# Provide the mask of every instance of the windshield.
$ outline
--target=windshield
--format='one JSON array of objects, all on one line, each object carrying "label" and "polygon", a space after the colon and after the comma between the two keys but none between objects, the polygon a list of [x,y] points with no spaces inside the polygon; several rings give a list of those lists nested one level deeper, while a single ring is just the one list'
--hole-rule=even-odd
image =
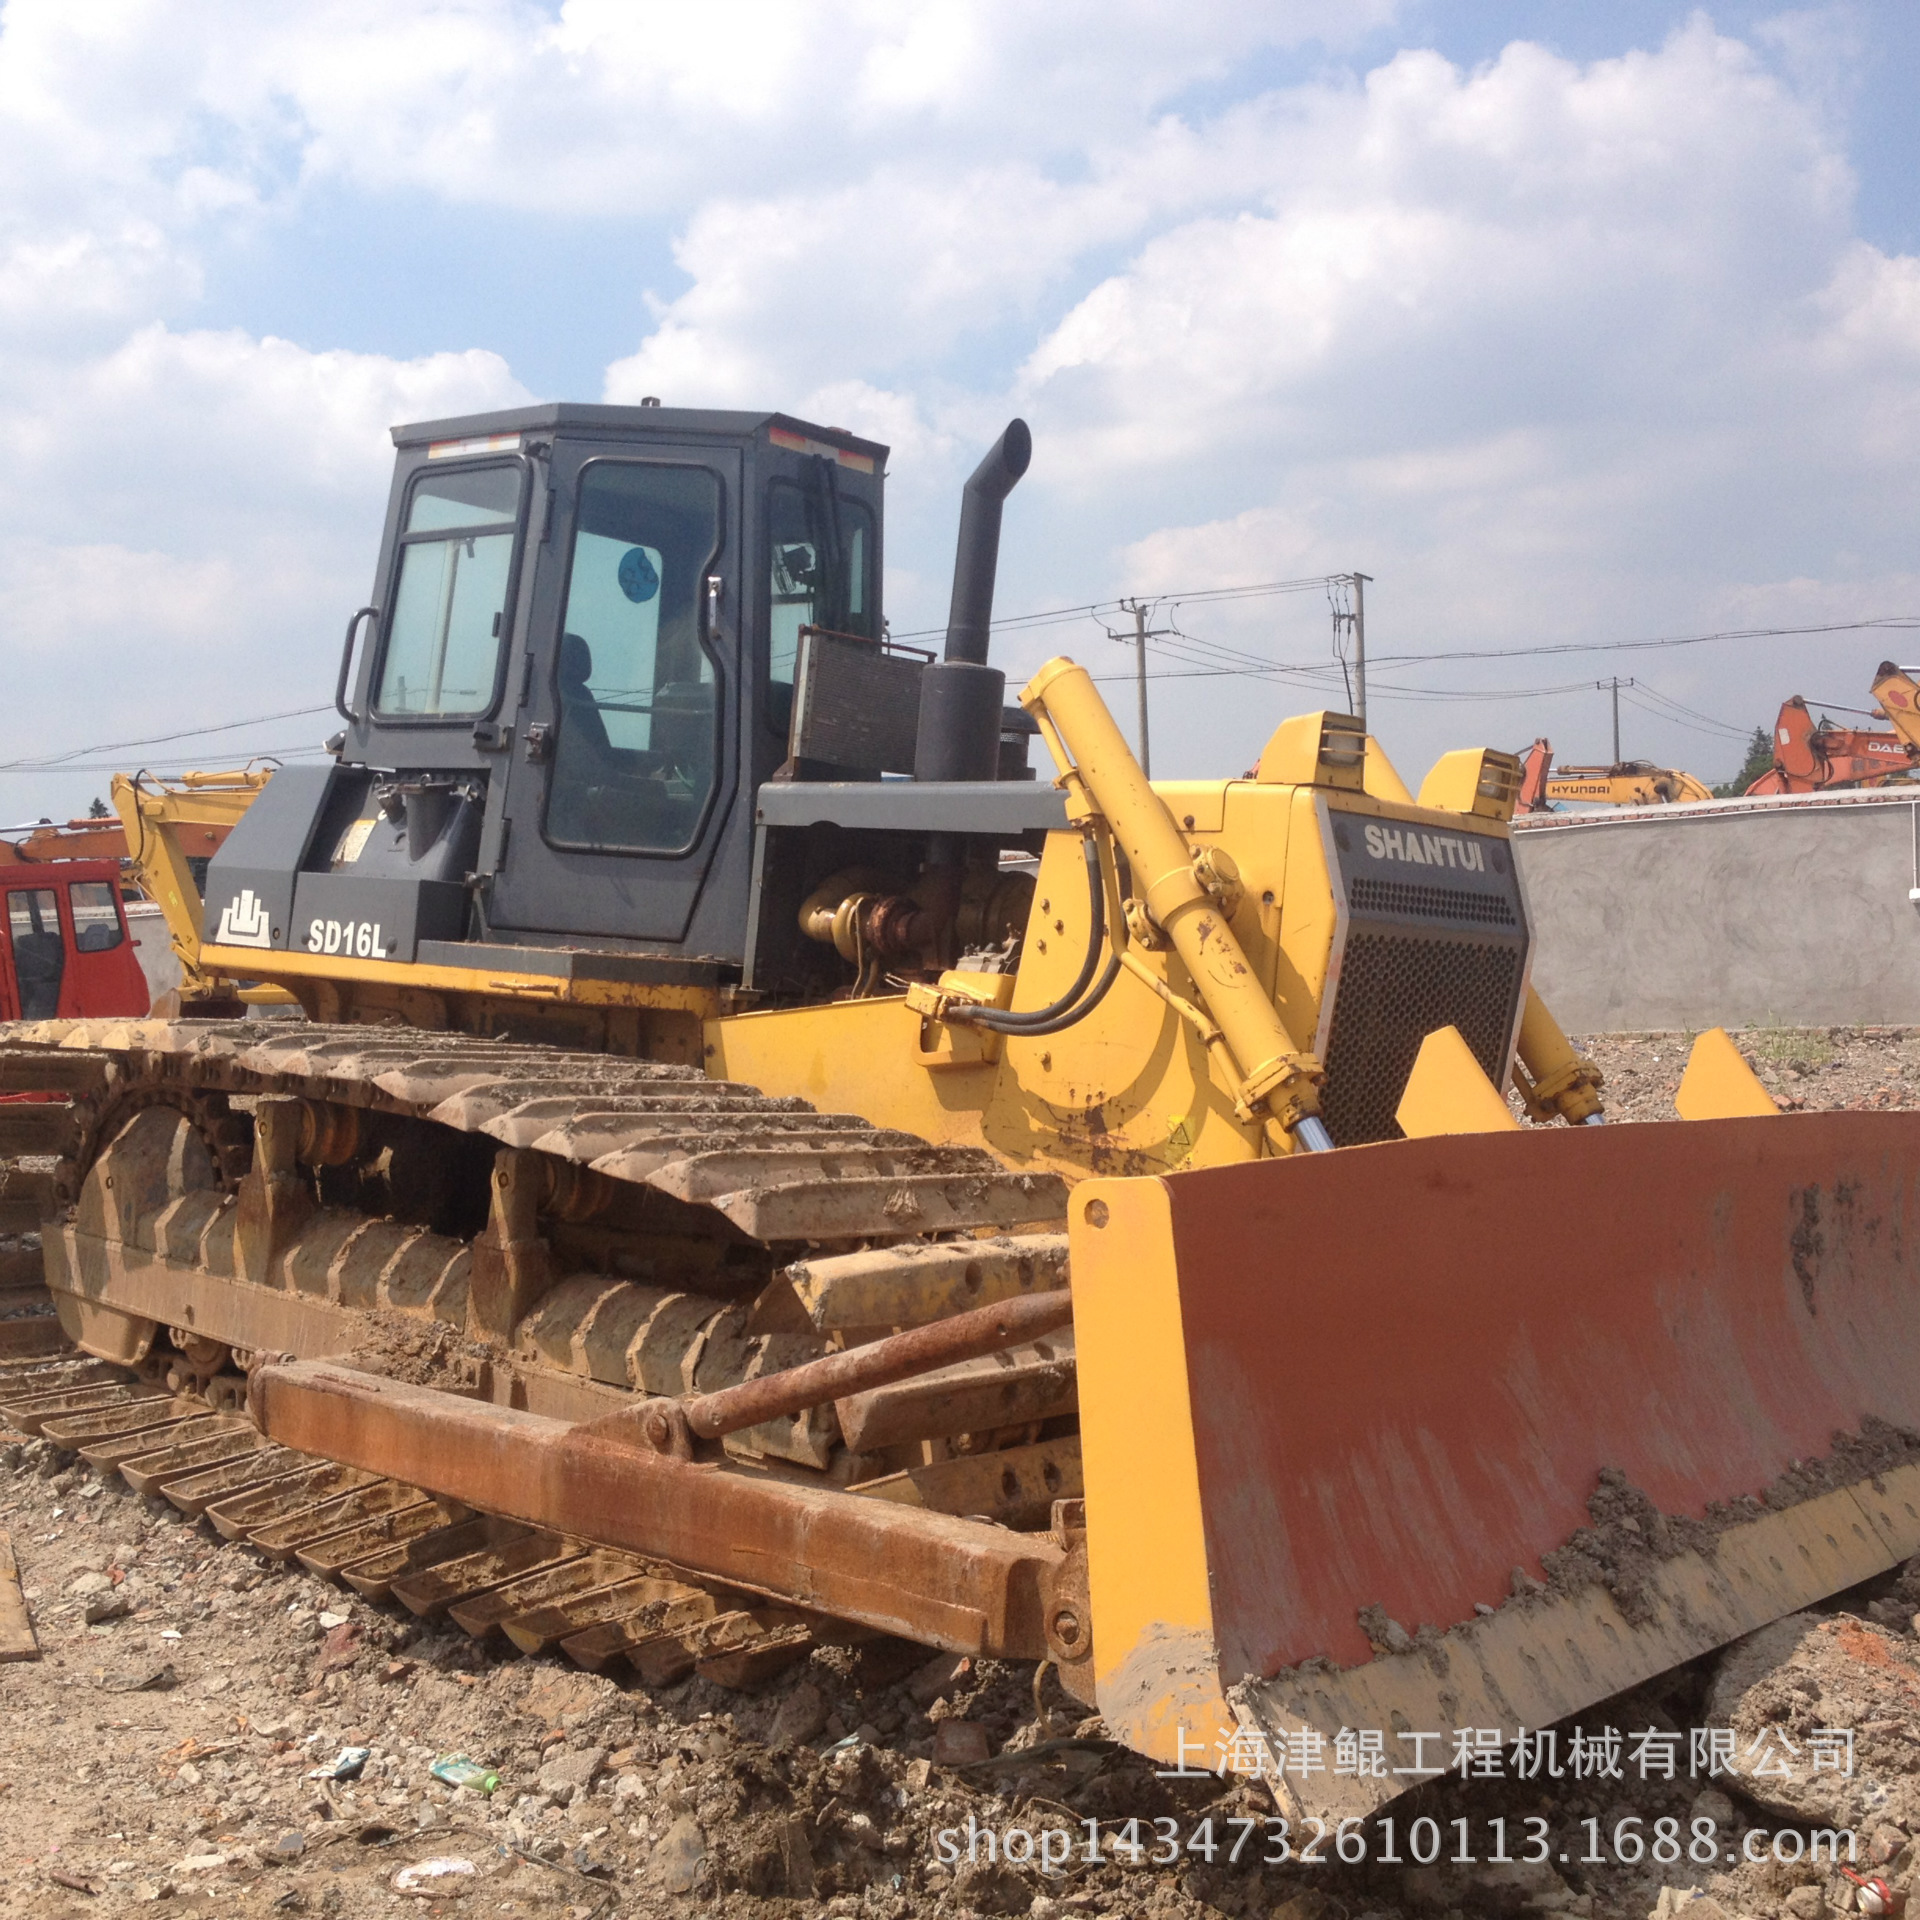
[{"label": "windshield", "polygon": [[423,473],[409,499],[390,623],[373,705],[381,717],[470,717],[492,707],[505,635],[506,611],[522,482],[519,465]]}]

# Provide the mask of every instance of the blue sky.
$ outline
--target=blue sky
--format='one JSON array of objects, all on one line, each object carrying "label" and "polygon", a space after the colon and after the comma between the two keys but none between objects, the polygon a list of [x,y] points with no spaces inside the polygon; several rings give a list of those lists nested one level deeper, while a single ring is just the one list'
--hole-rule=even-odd
[{"label": "blue sky", "polygon": [[[1617,654],[1518,651],[1920,615],[1920,28],[1906,5],[1765,6],[1337,4],[770,6],[727,0],[700,13],[599,0],[248,8],[234,0],[79,9],[11,0],[0,11],[0,420],[11,455],[0,544],[0,763],[77,754],[73,772],[0,771],[0,819],[73,810],[121,763],[313,746],[324,715],[139,746],[162,733],[324,704],[344,618],[367,594],[394,420],[549,396],[785,406],[891,443],[889,606],[898,629],[941,617],[959,478],[1012,411],[1034,422],[1035,468],[1008,510],[1001,611],[1367,570],[1370,650],[1415,658],[1377,668],[1373,724],[1411,778],[1449,745],[1552,735],[1564,759],[1605,757],[1608,673],[1633,674],[1626,748],[1720,779],[1786,694],[1864,705],[1872,665],[1907,642],[1884,628]],[[1329,701],[1330,609],[1319,591],[1161,609],[1182,634],[1155,661],[1156,771],[1237,771],[1285,713]],[[1057,649],[1125,668],[1095,621],[1006,636],[1015,674]],[[1290,679],[1210,670],[1226,661],[1318,670]]]}]

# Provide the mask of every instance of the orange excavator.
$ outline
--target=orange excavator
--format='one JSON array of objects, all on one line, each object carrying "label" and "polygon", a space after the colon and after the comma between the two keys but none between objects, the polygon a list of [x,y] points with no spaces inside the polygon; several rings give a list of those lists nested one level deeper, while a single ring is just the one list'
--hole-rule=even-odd
[{"label": "orange excavator", "polygon": [[1687,772],[1659,767],[1648,761],[1620,761],[1608,766],[1573,767],[1553,765],[1551,742],[1538,737],[1521,757],[1522,772],[1517,811],[1523,814],[1549,811],[1564,802],[1587,802],[1620,806],[1650,805],[1711,799],[1710,789]]},{"label": "orange excavator", "polygon": [[1773,732],[1774,765],[1745,790],[1749,796],[1807,793],[1838,788],[1877,786],[1910,778],[1920,765],[1920,690],[1910,672],[1891,662],[1882,662],[1871,687],[1877,715],[1891,722],[1892,731],[1832,727],[1815,720],[1802,696],[1794,696],[1781,706]]}]

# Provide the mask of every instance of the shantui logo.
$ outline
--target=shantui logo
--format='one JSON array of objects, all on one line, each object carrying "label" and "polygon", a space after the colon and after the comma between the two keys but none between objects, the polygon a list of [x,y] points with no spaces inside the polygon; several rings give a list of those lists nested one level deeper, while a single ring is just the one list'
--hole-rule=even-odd
[{"label": "shantui logo", "polygon": [[1399,862],[1477,872],[1485,871],[1485,851],[1478,838],[1426,832],[1413,828],[1397,829],[1369,823],[1364,830],[1368,854],[1376,860],[1389,859]]},{"label": "shantui logo", "polygon": [[266,949],[271,945],[268,908],[249,887],[244,889],[223,908],[215,937],[215,944]]}]

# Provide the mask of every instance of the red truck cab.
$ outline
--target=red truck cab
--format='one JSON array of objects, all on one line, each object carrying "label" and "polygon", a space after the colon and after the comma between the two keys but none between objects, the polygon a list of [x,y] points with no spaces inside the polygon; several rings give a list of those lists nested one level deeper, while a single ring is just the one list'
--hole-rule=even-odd
[{"label": "red truck cab", "polygon": [[139,1016],[148,1012],[151,996],[129,931],[120,890],[118,864],[110,860],[60,860],[0,868],[0,1020],[37,1020],[94,1016]]}]

